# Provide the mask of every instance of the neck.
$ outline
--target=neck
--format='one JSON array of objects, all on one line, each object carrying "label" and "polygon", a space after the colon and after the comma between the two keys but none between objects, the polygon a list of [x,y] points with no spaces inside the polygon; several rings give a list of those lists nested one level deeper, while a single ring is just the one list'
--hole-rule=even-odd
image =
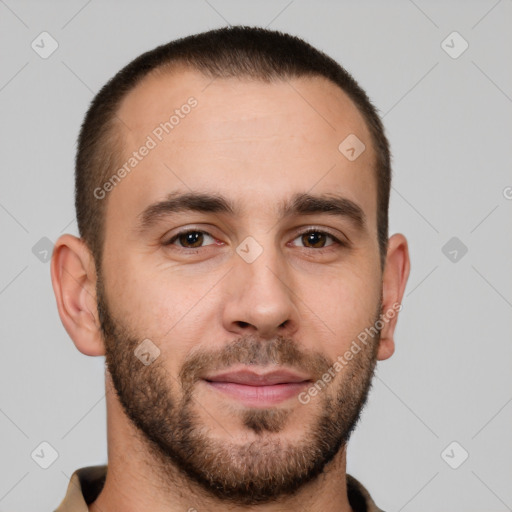
[{"label": "neck", "polygon": [[207,510],[211,512],[223,511],[238,512],[317,512],[352,512],[347,495],[346,472],[346,448],[342,449],[326,467],[323,473],[295,494],[270,503],[253,506],[240,506],[223,502],[209,494],[195,483],[191,481],[176,467],[167,467],[162,472],[159,460],[153,456],[146,442],[125,414],[120,404],[107,371],[106,378],[108,469],[105,484],[99,496],[89,507],[89,512],[113,512],[119,510],[126,512],[194,512]]}]

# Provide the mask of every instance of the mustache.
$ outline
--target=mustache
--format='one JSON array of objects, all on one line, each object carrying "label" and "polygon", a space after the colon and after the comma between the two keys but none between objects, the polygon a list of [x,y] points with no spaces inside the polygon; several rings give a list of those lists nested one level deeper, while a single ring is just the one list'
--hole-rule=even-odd
[{"label": "mustache", "polygon": [[315,382],[335,363],[321,353],[313,351],[299,349],[296,342],[286,337],[278,336],[268,340],[264,340],[252,335],[248,335],[227,344],[219,350],[198,349],[186,357],[179,374],[179,378],[185,390],[189,389],[206,374],[213,371],[224,370],[235,364],[256,365],[264,366],[274,364],[298,370],[314,377]]}]

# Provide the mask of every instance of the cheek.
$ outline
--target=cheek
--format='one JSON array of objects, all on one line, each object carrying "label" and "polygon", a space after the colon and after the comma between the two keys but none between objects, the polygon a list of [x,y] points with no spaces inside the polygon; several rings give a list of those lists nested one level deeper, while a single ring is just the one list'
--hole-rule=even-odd
[{"label": "cheek", "polygon": [[109,294],[112,310],[134,334],[142,339],[149,338],[160,348],[162,355],[177,362],[187,355],[213,324],[218,306],[211,304],[214,296],[210,294],[216,279],[206,277],[191,284],[189,278],[181,276],[169,269],[160,272],[158,268],[145,270],[145,265],[127,264],[123,267],[118,266],[113,275],[111,290]]},{"label": "cheek", "polygon": [[[373,323],[380,300],[381,287],[379,277],[368,278],[368,274],[359,271],[348,269],[335,276],[322,280],[324,286],[317,286],[314,293],[305,294],[305,302],[316,315],[315,328],[325,332],[327,343],[325,349],[331,356],[336,356],[343,351],[360,332]],[[303,283],[304,289],[313,289],[310,281]]]}]

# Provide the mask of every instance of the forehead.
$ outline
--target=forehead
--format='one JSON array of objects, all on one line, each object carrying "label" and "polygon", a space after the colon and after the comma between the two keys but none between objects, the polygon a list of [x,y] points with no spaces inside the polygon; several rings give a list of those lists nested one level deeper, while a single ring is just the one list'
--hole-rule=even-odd
[{"label": "forehead", "polygon": [[[281,79],[270,82],[243,77],[239,78],[210,78],[197,71],[179,65],[172,71],[157,70],[144,78],[122,101],[118,114],[130,129],[125,134],[129,143],[132,137],[150,132],[155,125],[169,119],[170,115],[185,104],[188,98],[196,98],[199,109],[193,109],[201,114],[192,116],[187,125],[196,132],[198,140],[203,136],[220,138],[225,132],[233,138],[233,128],[242,127],[246,130],[250,128],[254,136],[270,134],[278,130],[300,136],[299,129],[305,127],[303,122],[299,126],[292,124],[296,118],[301,118],[310,125],[309,136],[316,135],[315,139],[335,134],[342,135],[344,129],[350,128],[366,138],[369,134],[363,117],[348,95],[335,84],[321,76]],[[174,130],[172,136],[174,142],[191,142],[189,133],[184,130]]]},{"label": "forehead", "polygon": [[[118,116],[126,127],[122,129],[124,151],[121,159],[125,164],[141,146],[148,145],[154,146],[136,164],[119,186],[110,194],[108,210],[129,218],[149,204],[177,190],[217,192],[264,208],[298,192],[338,192],[361,205],[370,220],[375,213],[376,189],[374,174],[375,157],[366,123],[355,105],[339,87],[322,77],[281,80],[267,82],[245,78],[209,78],[194,70],[178,67],[175,71],[151,74],[126,96],[119,108]],[[340,143],[353,134],[364,143],[367,149],[354,161],[350,161],[339,150]]]}]

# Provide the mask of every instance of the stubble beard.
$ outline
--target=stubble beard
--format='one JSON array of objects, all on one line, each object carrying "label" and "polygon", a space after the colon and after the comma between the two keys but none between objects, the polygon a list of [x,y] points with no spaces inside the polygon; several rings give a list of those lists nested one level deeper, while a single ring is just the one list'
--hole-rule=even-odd
[{"label": "stubble beard", "polygon": [[177,379],[168,374],[163,356],[146,366],[134,355],[134,351],[144,337],[136,336],[112,316],[108,306],[102,279],[98,272],[97,292],[99,317],[106,348],[106,364],[119,400],[128,419],[132,422],[151,455],[151,464],[157,464],[162,483],[172,489],[177,473],[193,484],[197,484],[205,494],[221,501],[246,506],[272,502],[293,494],[320,474],[346,444],[359,419],[371,388],[380,333],[344,367],[335,392],[329,388],[319,392],[315,401],[298,407],[315,407],[318,412],[313,418],[305,408],[304,415],[310,416],[300,441],[292,443],[284,435],[294,408],[239,408],[237,420],[244,434],[252,434],[252,440],[244,444],[236,443],[219,421],[216,435],[209,430],[200,417],[202,406],[193,395],[203,370],[224,369],[235,363],[252,364],[280,364],[302,369],[319,379],[334,364],[319,352],[305,353],[290,339],[278,336],[270,340],[262,340],[249,336],[228,344],[220,351],[198,351],[187,357]]}]

